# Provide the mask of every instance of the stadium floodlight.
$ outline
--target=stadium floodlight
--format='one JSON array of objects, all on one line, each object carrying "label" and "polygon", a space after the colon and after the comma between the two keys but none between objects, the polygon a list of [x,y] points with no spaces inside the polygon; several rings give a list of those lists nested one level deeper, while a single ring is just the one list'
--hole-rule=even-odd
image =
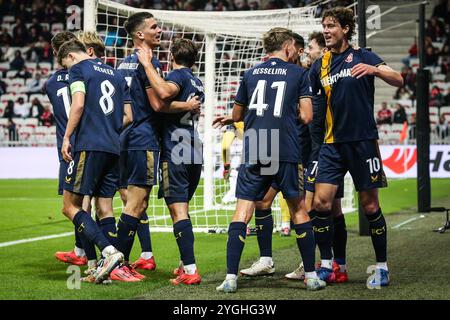
[{"label": "stadium floodlight", "polygon": [[[190,204],[190,215],[195,231],[221,231],[228,226],[235,207],[232,190],[230,193],[230,183],[222,179],[221,143],[222,131],[211,127],[214,116],[229,114],[243,71],[263,61],[264,55],[261,39],[263,33],[274,27],[286,27],[300,34],[306,39],[311,32],[321,30],[321,19],[315,18],[317,6],[310,6],[299,8],[272,10],[225,12],[204,12],[152,10],[134,8],[108,0],[85,0],[84,25],[86,29],[96,30],[105,39],[107,58],[115,62],[116,68],[132,49],[132,42],[123,28],[123,24],[127,17],[137,12],[148,11],[154,15],[163,31],[161,45],[156,54],[162,64],[164,74],[168,71],[168,55],[172,40],[181,37],[191,39],[197,44],[199,51],[199,59],[194,68],[194,74],[203,81],[205,90],[205,102],[199,125],[199,132],[204,144],[204,165],[201,182]],[[152,231],[170,231],[172,227],[170,216],[164,202],[157,198],[157,188],[153,188],[149,202],[148,216]],[[346,178],[343,211],[353,211],[353,185],[350,178]],[[240,161],[242,144],[237,138],[231,147],[231,157],[235,170]],[[281,227],[281,217],[278,200],[274,207],[276,229]]]}]

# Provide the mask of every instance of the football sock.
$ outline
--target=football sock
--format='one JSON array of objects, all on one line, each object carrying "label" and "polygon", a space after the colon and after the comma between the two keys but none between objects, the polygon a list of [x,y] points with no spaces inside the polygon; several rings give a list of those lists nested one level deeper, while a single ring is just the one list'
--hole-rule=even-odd
[{"label": "football sock", "polygon": [[231,222],[229,226],[228,232],[227,251],[227,274],[237,275],[238,273],[239,264],[242,252],[244,247],[246,235],[246,231],[247,225],[243,222]]},{"label": "football sock", "polygon": [[303,262],[305,272],[315,272],[315,238],[312,225],[310,221],[300,224],[294,224],[293,228],[296,233],[296,237],[297,245],[299,249]]},{"label": "football sock", "polygon": [[100,219],[98,223],[103,233],[108,239],[113,246],[117,248],[118,246],[117,234],[116,221],[114,217],[107,217],[107,218]]},{"label": "football sock", "polygon": [[140,258],[141,257],[143,259],[147,260],[152,258],[153,257],[153,253],[151,252],[141,252]]},{"label": "football sock", "polygon": [[310,272],[305,272],[305,278],[308,279],[318,279],[317,273],[314,271]]},{"label": "football sock", "polygon": [[96,244],[100,250],[102,250],[110,245],[109,240],[105,237],[100,229],[88,213],[81,209],[73,218],[73,222],[76,227],[76,229],[82,239],[84,237],[89,241]]},{"label": "football sock", "polygon": [[196,265],[195,263],[193,264],[185,265],[183,268],[185,273],[190,275],[195,274],[196,270]]},{"label": "football sock", "polygon": [[122,213],[117,226],[118,243],[119,249],[124,255],[124,260],[129,262],[130,253],[133,245],[134,239],[139,223],[139,219],[127,214]]},{"label": "football sock", "polygon": [[[76,229],[76,227],[74,227],[75,241],[75,251],[78,247],[78,249],[82,250],[83,248],[81,240],[79,234]],[[78,255],[76,256],[81,256],[76,252],[74,252]]]},{"label": "football sock", "polygon": [[[82,249],[82,245],[81,243],[81,247],[75,246],[74,251],[76,255],[76,256],[81,257],[86,255],[84,249]],[[82,239],[78,240],[81,241],[81,240]],[[78,236],[79,238],[79,235]]]},{"label": "football sock", "polygon": [[383,269],[387,271],[388,270],[387,263],[385,262],[377,262],[376,266],[378,270],[379,269]]},{"label": "football sock", "polygon": [[273,218],[271,209],[264,210],[260,210],[256,209],[255,212],[255,216],[256,230],[259,249],[260,253],[260,257],[272,257],[272,244],[273,222]]},{"label": "football sock", "polygon": [[173,231],[179,250],[181,259],[185,267],[188,265],[195,264],[194,247],[194,237],[192,224],[190,219],[185,219],[179,221],[175,223],[173,227]]},{"label": "football sock", "polygon": [[95,244],[87,239],[86,237],[81,237],[81,241],[84,249],[85,254],[88,260],[95,260],[97,259],[97,255],[95,247]]},{"label": "football sock", "polygon": [[333,219],[334,223],[333,248],[334,260],[340,265],[345,265],[346,261],[346,254],[347,234],[346,225],[344,215],[341,215]]},{"label": "football sock", "polygon": [[333,260],[331,259],[321,259],[321,267],[324,268],[331,269],[332,271],[332,264]]},{"label": "football sock", "polygon": [[266,265],[273,265],[273,261],[272,257],[267,257],[263,256],[259,258],[260,262]]},{"label": "football sock", "polygon": [[138,236],[141,247],[141,251],[144,252],[152,252],[152,246],[150,233],[148,217],[146,213],[147,212],[143,212],[141,216],[137,231]]},{"label": "football sock", "polygon": [[386,223],[380,207],[378,211],[373,214],[366,215],[369,222],[369,225],[372,242],[376,257],[377,262],[387,262],[387,230]]},{"label": "football sock", "polygon": [[320,252],[320,256],[322,260],[328,260],[332,259],[333,226],[331,216],[331,211],[318,212],[314,210],[309,214],[315,218],[310,219],[313,226],[315,240]]}]

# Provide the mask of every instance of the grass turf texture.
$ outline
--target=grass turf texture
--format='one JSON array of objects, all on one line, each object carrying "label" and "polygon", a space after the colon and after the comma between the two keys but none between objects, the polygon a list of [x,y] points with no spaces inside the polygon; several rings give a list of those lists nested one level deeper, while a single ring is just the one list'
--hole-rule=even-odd
[{"label": "grass turf texture", "polygon": [[[240,279],[238,293],[233,295],[216,294],[215,288],[223,279],[225,272],[226,234],[196,234],[195,249],[200,272],[204,277],[203,285],[192,287],[172,287],[167,280],[172,277],[171,272],[178,262],[178,251],[172,233],[152,233],[152,240],[158,268],[155,272],[142,272],[149,277],[146,281],[138,283],[114,283],[108,286],[97,286],[83,283],[80,290],[67,290],[67,266],[56,261],[53,255],[55,251],[72,249],[74,240],[72,236],[0,248],[0,280],[2,284],[0,299],[185,299],[358,299],[362,298],[373,299],[448,299],[450,290],[450,274],[439,271],[440,266],[449,265],[448,255],[442,254],[442,248],[447,248],[449,234],[437,234],[429,231],[443,224],[443,214],[433,214],[397,229],[390,229],[396,224],[419,215],[409,208],[416,206],[416,180],[390,180],[390,188],[381,191],[382,210],[387,214],[388,226],[390,268],[392,273],[392,286],[381,290],[368,290],[365,286],[367,265],[374,261],[370,238],[357,236],[357,215],[353,213],[346,216],[349,233],[348,251],[350,283],[331,286],[322,292],[316,293],[306,292],[302,283],[285,281],[282,276],[297,266],[299,259],[294,237],[284,238],[274,235],[274,256],[277,272],[274,277],[255,279]],[[54,193],[56,180],[2,180],[0,184],[0,242],[15,240],[73,231],[73,225],[60,214],[61,201]],[[433,205],[450,205],[448,194],[450,180],[432,180]],[[241,267],[247,267],[258,255],[256,237],[249,237],[244,251]],[[137,238],[131,258],[137,258],[140,250]],[[272,290],[261,290],[268,287]]]}]

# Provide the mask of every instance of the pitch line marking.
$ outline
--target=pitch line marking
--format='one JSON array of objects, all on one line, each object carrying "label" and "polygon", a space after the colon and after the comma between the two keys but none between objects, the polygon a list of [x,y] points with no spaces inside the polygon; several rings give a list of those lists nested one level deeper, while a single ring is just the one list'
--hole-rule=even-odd
[{"label": "pitch line marking", "polygon": [[414,217],[407,220],[403,222],[398,224],[391,228],[391,229],[395,229],[400,228],[400,227],[409,223],[415,221],[419,219],[425,218],[425,216],[423,215],[419,215],[418,217]]}]

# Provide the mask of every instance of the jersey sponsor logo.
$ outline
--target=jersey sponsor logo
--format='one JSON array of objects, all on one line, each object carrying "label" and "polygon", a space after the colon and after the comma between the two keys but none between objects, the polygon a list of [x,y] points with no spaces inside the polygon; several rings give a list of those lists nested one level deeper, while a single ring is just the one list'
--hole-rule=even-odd
[{"label": "jersey sponsor logo", "polygon": [[336,83],[339,79],[347,77],[351,77],[351,69],[349,68],[341,70],[339,73],[338,73],[331,76],[328,76],[321,79],[321,83],[323,87],[331,86]]},{"label": "jersey sponsor logo", "polygon": [[417,149],[414,148],[413,150],[409,148],[404,149],[402,148],[396,148],[393,152],[387,159],[383,160],[383,165],[385,166],[395,173],[398,174],[404,173],[412,168],[416,164],[417,160]]},{"label": "jersey sponsor logo", "polygon": [[346,63],[351,63],[353,60],[353,53],[350,53],[345,60]]},{"label": "jersey sponsor logo", "polygon": [[121,64],[118,68],[119,69],[125,69],[134,70],[138,68],[139,64],[140,63],[125,63],[125,62]]}]

